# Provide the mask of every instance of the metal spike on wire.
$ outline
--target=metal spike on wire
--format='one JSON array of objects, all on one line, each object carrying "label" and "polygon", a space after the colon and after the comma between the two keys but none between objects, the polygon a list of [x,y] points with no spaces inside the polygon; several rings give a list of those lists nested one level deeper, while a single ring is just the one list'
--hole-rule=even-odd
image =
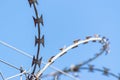
[{"label": "metal spike on wire", "polygon": [[[100,37],[95,38],[97,37],[95,37],[87,36],[85,40],[81,40],[76,42],[74,40],[74,44],[71,45],[65,48],[61,48],[60,50],[62,51],[56,55],[51,57],[48,61],[48,62],[42,69],[37,72],[36,77],[38,78],[41,74],[42,76],[42,74],[50,65],[56,61],[56,59],[57,59],[66,54],[67,54],[67,51],[72,49],[81,44],[86,44],[91,41],[96,41],[94,40],[99,41],[103,46],[106,45],[108,44],[108,41],[105,41],[107,40]],[[94,56],[93,58],[88,59],[88,60],[83,62],[80,66],[82,66],[89,63],[90,62],[94,60],[103,53],[107,50],[108,50],[106,46],[105,48],[103,47],[102,48],[98,56]],[[101,42],[102,42],[103,43],[101,43]]]},{"label": "metal spike on wire", "polygon": [[[16,51],[21,54],[30,58],[31,60],[32,58],[32,56],[28,53],[17,48],[5,42],[1,41],[0,42],[1,44]],[[65,75],[74,79],[76,78],[72,76],[71,75],[66,73],[59,69],[51,65],[50,68],[51,68]],[[41,63],[45,65],[46,65],[46,62],[42,61]],[[27,77],[25,73],[26,78],[27,80]]]},{"label": "metal spike on wire", "polygon": [[[36,16],[36,18],[35,17],[33,17],[34,23],[35,24],[35,28],[38,23],[38,38],[35,36],[35,47],[36,45],[39,45],[37,46],[38,47],[37,54],[35,59],[35,56],[33,56],[32,67],[34,65],[34,68],[31,74],[32,76],[29,76],[29,79],[36,78],[36,75],[34,73],[35,73],[36,67],[37,64],[39,64],[39,68],[42,60],[42,57],[39,59],[39,53],[40,53],[40,44],[42,44],[43,47],[46,45],[44,45],[44,35],[42,36],[42,38],[40,38],[40,24],[43,26],[45,24],[43,23],[43,15],[41,15],[41,17],[38,16],[38,12],[35,4],[36,4],[36,2],[38,3],[37,0],[28,0],[30,4],[30,7],[31,7],[31,5],[33,5]],[[64,74],[74,79],[77,80],[75,77],[72,76],[61,71]],[[58,70],[57,68],[54,67],[54,69],[57,69]],[[38,79],[40,76],[37,78]],[[38,59],[39,59],[39,60]],[[49,60],[50,61],[50,60]],[[60,70],[59,70],[60,71]]]},{"label": "metal spike on wire", "polygon": [[35,12],[36,18],[33,16],[33,21],[34,19],[35,28],[37,25],[38,29],[38,34],[39,35],[35,36],[35,46],[37,46],[37,51],[36,56],[33,56],[32,64],[33,68],[33,69],[32,73],[27,77],[30,79],[36,78],[35,74],[37,66],[38,64],[39,69],[42,61],[42,57],[39,58],[40,54],[40,51],[41,43],[44,48],[44,34],[41,39],[40,23],[42,26],[44,25],[43,20],[43,15],[42,15],[39,17],[37,9],[36,4],[38,5],[38,1],[36,0],[28,0],[28,1],[30,5],[31,8],[32,4]]},{"label": "metal spike on wire", "polygon": [[[39,35],[35,36],[35,48],[37,45],[37,51],[36,55],[33,56],[33,57],[30,55],[21,50],[18,49],[5,43],[0,41],[1,44],[2,42],[2,44],[7,46],[23,54],[31,58],[33,58],[32,63],[32,67],[33,69],[31,73],[27,73],[27,71],[22,68],[23,67],[18,68],[13,65],[10,64],[6,62],[1,59],[0,58],[0,62],[1,62],[20,71],[20,73],[16,75],[9,77],[5,79],[4,78],[1,72],[0,73],[1,76],[3,80],[8,80],[17,76],[21,76],[21,75],[25,74],[27,80],[38,80],[47,76],[45,75],[42,75],[47,68],[51,66],[51,64],[53,64],[56,60],[62,56],[65,56],[63,55],[68,54],[67,52],[72,49],[77,48],[78,48],[80,44],[87,44],[91,41],[94,42],[98,42],[102,44],[102,49],[101,47],[100,52],[96,53],[93,57],[88,59],[88,60],[82,62],[82,63],[72,66],[71,67],[66,69],[66,68],[61,71],[59,70],[55,72],[48,74],[46,75],[48,76],[53,76],[55,80],[58,80],[60,75],[63,75],[64,74],[70,77],[75,80],[79,80],[77,78],[71,75],[69,75],[69,72],[79,72],[79,70],[87,70],[91,72],[92,72],[96,71],[101,72],[106,76],[108,76],[109,75],[114,77],[118,79],[119,80],[120,80],[120,76],[115,75],[115,74],[110,72],[108,68],[103,67],[103,69],[99,69],[94,67],[94,65],[90,65],[89,63],[97,58],[105,52],[106,54],[109,53],[110,49],[109,51],[109,42],[107,38],[105,37],[101,37],[97,34],[96,34],[93,36],[87,36],[84,40],[78,39],[73,41],[73,44],[67,47],[62,48],[60,49],[60,53],[57,54],[49,58],[47,63],[43,68],[36,72],[37,64],[39,68],[40,68],[42,61],[42,57],[40,57],[40,48],[42,44],[43,48],[45,46],[44,41],[44,35],[41,37],[40,25],[44,26],[43,15],[39,16],[38,13],[36,5],[38,5],[38,0],[28,0],[30,7],[32,7],[33,6],[35,14],[35,18],[33,15],[33,19],[35,27],[35,29],[37,25],[38,30],[38,34]],[[87,64],[88,64],[89,64],[88,67],[82,67]],[[22,76],[21,79],[22,80]]]},{"label": "metal spike on wire", "polygon": [[[83,67],[77,66],[80,64],[76,64],[78,65],[75,65],[72,67],[66,69],[66,68],[62,70],[67,73],[72,73],[77,72],[82,73],[80,71],[88,70],[88,71],[92,73],[95,72],[99,72],[103,74],[105,76],[111,76],[117,79],[118,80],[120,80],[120,75],[117,75],[111,72],[110,72],[108,68],[104,68],[102,69],[96,68],[92,65],[90,65],[87,67]],[[60,77],[62,74],[60,72],[56,71],[57,72],[53,72],[42,76],[42,78],[53,76],[53,77],[57,75],[57,77]]]}]

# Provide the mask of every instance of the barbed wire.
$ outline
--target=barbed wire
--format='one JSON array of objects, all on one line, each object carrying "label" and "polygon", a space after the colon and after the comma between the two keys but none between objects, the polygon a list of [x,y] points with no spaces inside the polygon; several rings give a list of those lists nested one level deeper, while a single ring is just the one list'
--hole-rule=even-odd
[{"label": "barbed wire", "polygon": [[73,42],[75,43],[65,48],[61,48],[61,50],[60,48],[61,52],[54,56],[53,56],[49,59],[47,64],[39,71],[38,72],[36,75],[37,79],[40,75],[42,75],[43,72],[53,63],[54,63],[55,60],[64,55],[68,52],[67,51],[72,49],[78,47],[78,45],[82,44],[86,44],[90,41],[94,42],[99,41],[99,44],[100,42],[103,46],[101,50],[101,52],[96,54],[95,57],[91,58],[86,61],[82,62],[84,63],[79,65],[80,66],[87,64],[95,59],[99,56],[104,52],[108,52],[107,53],[109,52],[108,49],[109,51],[108,47],[109,49],[109,44],[108,39],[107,39],[104,37],[100,38],[97,34],[97,36],[95,35],[94,37],[88,36],[87,36],[85,40],[76,40]]},{"label": "barbed wire", "polygon": [[[102,41],[99,41],[101,43],[104,44],[103,49],[101,49],[101,52],[96,54],[93,58],[91,58],[86,61],[83,62],[82,64],[79,64],[79,67],[80,65],[82,66],[83,65],[87,64],[89,62],[95,59],[103,53],[104,50],[109,50],[107,49],[108,47],[104,47],[106,45],[108,46],[108,42],[105,44]],[[29,57],[32,58],[32,56],[29,55],[29,54],[24,54],[25,53],[27,52],[21,53]],[[74,45],[73,47],[71,47],[72,50],[74,48],[76,47],[76,45]],[[86,40],[86,42],[83,42],[84,45],[86,42],[89,42]],[[107,41],[106,40],[104,40],[104,37],[101,40]],[[93,39],[94,42],[96,39]],[[90,39],[90,42],[92,39]],[[76,41],[73,42],[76,43]],[[5,42],[4,43],[5,43]],[[13,47],[13,46],[12,47]],[[78,46],[77,46],[78,47]],[[16,50],[16,49],[15,49]],[[17,49],[18,50],[18,49]],[[23,52],[23,51],[22,52]],[[108,52],[108,51],[107,51]],[[65,52],[66,53],[66,52]],[[29,55],[29,56],[28,55]],[[61,73],[61,72],[60,73]]]},{"label": "barbed wire", "polygon": [[[28,53],[17,48],[7,43],[2,41],[2,43],[0,42],[2,45],[7,46],[7,47],[12,49],[25,56],[29,57],[31,60],[33,58],[32,55],[31,55]],[[68,74],[57,68],[51,65],[50,64],[50,68],[51,68],[62,73],[63,74],[70,77],[74,79],[74,77],[69,74]],[[41,63],[45,65],[46,65],[46,62],[42,61]],[[3,45],[3,43],[4,43],[4,44]]]},{"label": "barbed wire", "polygon": [[[89,63],[97,58],[105,52],[106,54],[109,53],[110,49],[109,51],[109,42],[107,38],[105,37],[101,37],[97,34],[96,34],[93,36],[87,36],[86,39],[82,40],[78,39],[78,40],[73,41],[73,44],[67,47],[61,48],[60,51],[61,49],[60,53],[56,54],[56,55],[51,57],[48,61],[49,62],[45,63],[42,61],[42,57],[40,57],[40,48],[42,44],[43,48],[45,46],[44,41],[44,34],[41,38],[41,34],[40,23],[43,27],[44,26],[43,17],[43,15],[39,16],[38,11],[36,5],[38,5],[38,0],[28,0],[30,7],[32,7],[33,6],[35,14],[35,18],[33,15],[33,19],[34,21],[35,27],[37,26],[38,33],[36,37],[35,35],[35,46],[37,46],[37,50],[36,55],[32,56],[27,53],[12,46],[3,42],[4,41],[0,41],[0,43],[17,51],[22,54],[31,58],[32,58],[32,66],[33,70],[31,72],[29,71],[23,70],[23,68],[22,67],[18,68],[15,66],[11,64],[4,61],[5,60],[0,59],[0,63],[1,62],[7,65],[20,71],[20,73],[10,77],[6,78],[6,79],[4,78],[2,73],[0,71],[0,74],[3,80],[8,80],[15,77],[20,76],[21,76],[20,80],[22,80],[22,75],[24,74],[26,78],[26,80],[38,80],[45,77],[52,76],[53,76],[55,80],[58,80],[61,75],[63,75],[63,74],[68,76],[75,80],[79,80],[77,78],[71,75],[68,74],[71,72],[79,72],[81,70],[90,70],[88,71],[92,72],[96,71],[101,72],[105,75],[109,75],[114,77],[118,79],[119,80],[120,80],[120,74],[119,76],[114,74],[114,73],[109,72],[109,69],[104,67],[103,69],[95,68],[94,69],[94,65],[88,65],[88,67],[83,67],[84,65],[89,64]],[[75,65],[67,69],[66,68],[62,70],[60,70],[50,65],[52,64],[59,58],[62,56],[63,56],[70,50],[76,48],[81,44],[86,44],[91,41],[94,42],[100,42],[98,43],[102,44],[102,48],[101,48],[99,53],[97,53],[91,58],[90,58],[82,63]],[[56,72],[52,72],[52,73],[46,75],[42,75],[47,68],[51,66],[53,69],[57,70]],[[41,67],[41,63],[45,64],[45,66],[41,69],[38,71],[36,71],[38,65],[38,69],[39,68]]]},{"label": "barbed wire", "polygon": [[[41,57],[38,61],[39,56],[38,58],[40,49],[40,46],[41,42],[44,47],[44,35],[41,40],[40,38],[40,22],[43,26],[43,19],[41,14],[41,16],[39,19],[38,12],[36,6],[36,4],[38,4],[37,0],[28,0],[31,8],[31,5],[33,5],[36,16],[36,19],[33,17],[35,25],[35,27],[37,23],[38,25],[38,40],[35,36],[35,46],[38,42],[38,49],[37,54],[36,58],[37,56],[36,60],[34,55],[32,65],[36,64],[35,65],[32,73],[32,77],[28,78],[31,79],[33,77],[35,77],[37,80],[47,68],[58,58],[65,54],[68,50],[74,48],[80,44],[82,43],[86,44],[89,40],[92,40],[92,38],[90,36],[86,37],[86,40],[80,41],[79,40],[75,41],[74,40],[74,45],[72,45],[69,47],[65,49],[64,48],[60,49],[61,51],[61,53],[59,53],[55,56],[52,56],[48,61],[48,62],[42,69],[38,71],[36,75],[34,73],[36,69],[36,65],[38,64],[39,68],[41,63],[42,58]],[[104,38],[106,37],[102,38],[102,40],[98,38],[100,37],[97,35],[95,35],[95,37],[96,39],[93,39],[93,41],[96,41],[97,39],[100,40],[101,40],[102,44],[104,44],[105,40]],[[98,56],[94,57],[90,60],[85,61],[84,64],[86,64],[95,59],[99,56],[97,55]],[[106,50],[108,45],[109,44],[105,45],[104,46],[105,51]]]},{"label": "barbed wire", "polygon": [[[36,6],[37,3],[38,5],[38,1],[36,0],[28,0],[28,1],[30,5],[30,7],[33,5],[36,16],[36,19],[34,16],[33,18],[35,26],[36,28],[36,24],[38,24],[37,28],[38,26],[38,36],[36,37],[35,35],[35,46],[38,45],[37,48],[37,52],[36,56],[37,57],[33,56],[32,66],[34,66],[33,70],[31,74],[33,74],[33,76],[36,70],[37,65],[40,67],[41,62],[42,58],[43,57],[39,58],[40,52],[40,46],[41,42],[44,47],[44,35],[41,39],[40,34],[40,23],[41,23],[43,27],[43,19],[42,14],[40,18],[39,17],[38,12]],[[38,38],[37,39],[37,37],[38,37]],[[31,76],[31,78],[32,78],[32,77]]]},{"label": "barbed wire", "polygon": [[[120,74],[117,75],[111,72],[110,72],[108,68],[103,67],[103,69],[95,68],[94,69],[94,65],[88,65],[88,67],[83,67],[79,66],[80,64],[76,65],[71,65],[73,66],[69,68],[67,69],[68,68],[63,69],[64,72],[69,73],[74,73],[75,72],[80,73],[81,70],[88,70],[90,72],[95,72],[95,71],[103,73],[105,76],[111,76],[119,80],[120,80]],[[52,73],[42,76],[42,78],[48,77],[52,77],[50,76],[55,77],[55,76],[59,77],[63,74],[59,72],[52,72]],[[79,77],[79,75],[76,76]]]},{"label": "barbed wire", "polygon": [[[34,23],[36,27],[36,24],[38,24],[38,38],[35,36],[35,47],[38,44],[38,50],[37,50],[37,54],[35,59],[35,56],[33,57],[32,66],[34,65],[34,68],[31,74],[31,76],[28,76],[28,79],[32,79],[35,78],[38,79],[38,78],[36,78],[36,76],[35,76],[34,72],[35,72],[37,63],[38,64],[39,68],[42,60],[42,57],[39,59],[39,53],[40,53],[40,44],[42,44],[44,48],[44,35],[42,36],[42,38],[40,38],[40,24],[42,24],[42,27],[45,24],[43,23],[43,16],[41,15],[41,17],[39,18],[39,16],[38,16],[38,11],[37,11],[36,4],[38,4],[38,1],[37,0],[28,0],[31,8],[31,5],[33,5],[36,16],[36,18],[33,17]],[[74,79],[76,80],[75,78],[70,75],[67,74],[63,72],[62,73],[66,74],[68,76],[72,77]],[[39,59],[39,60],[38,59]],[[54,68],[55,69],[55,68]],[[56,68],[57,69],[57,68]],[[60,71],[60,70],[59,70]],[[40,77],[40,76],[39,77]]]}]

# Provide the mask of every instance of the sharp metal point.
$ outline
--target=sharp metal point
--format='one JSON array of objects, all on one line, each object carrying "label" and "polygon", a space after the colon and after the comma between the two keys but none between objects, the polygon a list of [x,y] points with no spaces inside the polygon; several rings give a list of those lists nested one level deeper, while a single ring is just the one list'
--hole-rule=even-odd
[{"label": "sharp metal point", "polygon": [[36,3],[38,6],[38,1],[36,0],[28,0],[30,6],[30,8],[32,4]]},{"label": "sharp metal point", "polygon": [[33,18],[35,26],[36,28],[36,24],[40,24],[41,22],[42,26],[44,26],[43,19],[43,18],[42,14],[40,18],[35,18],[33,15]]}]

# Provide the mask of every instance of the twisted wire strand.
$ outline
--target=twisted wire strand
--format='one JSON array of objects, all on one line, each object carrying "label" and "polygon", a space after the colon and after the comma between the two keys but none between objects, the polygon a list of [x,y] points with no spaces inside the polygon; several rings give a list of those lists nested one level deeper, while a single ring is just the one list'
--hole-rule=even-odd
[{"label": "twisted wire strand", "polygon": [[[56,55],[51,57],[48,61],[48,62],[42,69],[37,72],[36,77],[39,78],[46,69],[53,63],[54,63],[54,61],[65,54],[66,54],[67,51],[74,48],[79,45],[81,44],[88,43],[90,41],[100,41],[101,43],[102,45],[103,43],[103,47],[104,46],[102,50],[104,50],[99,54],[101,54],[105,51],[109,49],[107,49],[108,47],[108,43],[107,38],[106,40],[104,36],[103,38],[97,37],[90,38],[92,37],[85,39],[86,40],[81,40],[71,45],[64,49],[62,49],[62,51]],[[98,56],[94,57],[93,58],[89,60],[84,62],[84,64],[86,64],[92,61],[98,57]],[[81,63],[80,65],[82,65]]]}]

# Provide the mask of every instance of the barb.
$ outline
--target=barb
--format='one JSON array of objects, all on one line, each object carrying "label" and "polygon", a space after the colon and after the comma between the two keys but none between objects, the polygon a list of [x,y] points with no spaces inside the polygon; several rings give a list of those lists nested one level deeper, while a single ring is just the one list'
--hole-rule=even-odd
[{"label": "barb", "polygon": [[[5,43],[1,41],[0,42],[2,44],[17,51],[17,52],[22,53],[22,54],[34,59],[32,61],[33,70],[31,74],[30,75],[32,76],[27,75],[29,76],[27,76],[29,80],[31,80],[35,79],[35,80],[39,79],[40,76],[41,78],[42,73],[50,66],[56,70],[60,72],[57,73],[61,74],[62,73],[74,79],[74,80],[78,80],[78,79],[71,75],[67,74],[67,70],[62,71],[50,65],[56,60],[60,57],[66,54],[68,50],[78,47],[78,45],[82,44],[86,44],[90,41],[97,42],[95,41],[99,41],[103,46],[100,52],[101,53],[98,53],[93,57],[83,62],[83,63],[76,66],[72,67],[72,70],[71,67],[69,71],[68,69],[68,73],[70,71],[76,72],[74,71],[77,71],[82,68],[83,69],[87,69],[89,68],[89,71],[94,72],[92,71],[96,71],[103,72],[104,75],[110,75],[115,77],[119,79],[120,80],[120,77],[115,75],[115,74],[109,72],[109,69],[105,68],[103,69],[105,70],[98,69],[93,67],[95,66],[91,65],[90,64],[88,68],[84,67],[80,67],[82,66],[89,63],[90,62],[94,60],[98,57],[104,52],[108,53],[109,51],[109,47],[108,49],[109,45],[108,40],[104,37],[101,38],[97,35],[96,35],[92,38],[91,36],[87,36],[85,40],[81,40],[79,39],[74,41],[74,44],[69,46],[65,48],[61,48],[61,50],[60,48],[61,52],[54,56],[53,56],[49,59],[47,64],[39,71],[35,74],[37,66],[38,64],[39,69],[41,64],[41,63],[45,63],[43,62],[42,61],[42,57],[39,58],[40,53],[40,49],[41,45],[42,44],[44,48],[44,34],[41,39],[40,31],[41,33],[40,28],[40,23],[43,27],[44,23],[43,22],[43,18],[42,14],[40,17],[38,14],[37,8],[36,7],[36,3],[38,6],[38,1],[36,0],[28,0],[28,1],[30,5],[31,8],[32,4],[35,12],[36,17],[33,16],[33,18],[35,26],[35,28],[37,24],[38,26],[38,36],[35,36],[35,47],[37,44],[37,51],[36,56],[33,56],[33,57],[27,53],[26,53],[23,51],[16,48]],[[16,69],[21,71],[21,73],[14,76],[8,77],[10,78],[4,79],[7,80],[13,78],[17,76],[21,76],[21,75],[26,73],[26,71],[20,68],[20,69],[0,59],[0,63],[1,62],[11,67],[16,68]],[[59,76],[57,74],[55,77],[55,80],[58,79]],[[0,72],[1,76],[3,75]],[[22,78],[20,79],[22,80]]]},{"label": "barb", "polygon": [[[40,37],[40,22],[43,26],[44,25],[43,20],[42,14],[40,18],[39,18],[37,10],[35,3],[35,1],[33,0],[28,0],[30,4],[30,1],[33,1],[33,4],[32,2],[36,16],[36,20],[33,16],[33,19],[36,27],[36,24],[38,24],[38,37],[39,38],[35,37],[35,45],[38,44],[38,48],[36,58],[35,60],[35,57],[33,57],[33,61],[31,62],[34,62],[36,59],[38,61],[39,57],[40,49],[40,44],[41,42],[44,48],[44,34],[41,40]],[[38,62],[36,63],[35,62],[34,68],[32,73],[34,76],[35,69],[36,71],[36,66]],[[67,75],[67,74],[63,72],[63,73]],[[75,77],[74,79],[76,80]],[[37,1],[38,0],[36,0],[36,1]],[[40,62],[41,62],[41,61],[40,60]],[[60,71],[60,70],[59,69],[59,71]],[[70,76],[70,75],[69,74],[69,76]]]},{"label": "barb", "polygon": [[[120,78],[120,76],[115,74],[111,72],[106,68],[103,67],[103,69],[95,68],[94,69],[94,65],[88,65],[88,67],[82,67],[78,66],[79,64],[78,65],[74,65],[74,67],[70,67],[69,69],[64,68],[66,69],[62,70],[63,71],[67,73],[68,73],[72,72],[70,73],[79,72],[82,70],[89,70],[87,71],[94,73],[92,72],[98,71],[96,72],[100,72],[104,75],[107,76],[111,76],[119,80]],[[61,72],[52,72],[52,73],[42,76],[42,78],[46,77],[53,76],[53,77],[57,75],[58,77],[63,74],[59,73]],[[77,68],[77,71],[74,70]]]},{"label": "barb", "polygon": [[39,68],[42,60],[42,56],[39,60],[40,50],[40,46],[41,42],[44,48],[44,34],[42,38],[40,36],[40,24],[41,22],[42,26],[44,25],[43,20],[43,16],[41,15],[40,19],[38,13],[36,6],[37,3],[38,5],[38,1],[36,0],[28,0],[28,1],[30,5],[30,8],[32,4],[34,9],[34,10],[36,17],[37,18],[33,17],[33,18],[35,26],[35,28],[37,23],[38,25],[38,39],[35,35],[35,47],[38,43],[37,49],[37,53],[36,56],[37,57],[33,56],[32,67],[34,64],[34,66],[33,70],[31,74],[34,74],[36,70],[37,65],[38,63]]},{"label": "barb", "polygon": [[[69,46],[67,48],[62,48],[60,53],[57,54],[56,56],[53,56],[48,60],[48,63],[40,71],[37,72],[36,77],[38,78],[39,77],[42,75],[43,72],[53,63],[56,59],[64,55],[69,50],[75,48],[77,46],[81,44],[85,44],[88,43],[89,41],[100,41],[100,43],[102,43],[103,45],[109,45],[107,44],[107,40],[105,38],[94,37],[94,38],[91,38],[91,37],[86,37],[86,39],[85,40],[77,41],[77,42],[74,42],[74,44]],[[107,47],[105,47],[102,49],[103,50],[105,51],[107,49]],[[84,64],[88,63],[89,61],[92,61],[92,60],[90,60],[86,62]],[[95,57],[96,58],[96,57]],[[94,60],[94,59],[93,59]]]},{"label": "barb", "polygon": [[[32,59],[32,56],[28,53],[21,50],[15,47],[13,49],[13,45],[12,47],[8,47],[10,48],[14,50],[15,50],[21,54],[28,57]],[[62,73],[63,74],[67,76],[67,75],[72,76],[69,74],[67,74],[61,70],[51,65],[50,68],[51,68],[57,71]],[[41,63],[45,65],[48,64],[46,62],[42,61]],[[6,45],[5,46],[9,45],[10,46],[12,46],[6,43],[7,42],[3,42],[6,44],[8,45]],[[18,50],[19,51],[17,51],[17,50]],[[3,45],[4,45],[4,44],[3,44]]]},{"label": "barb", "polygon": [[[13,49],[14,50],[15,50],[20,53],[31,58],[32,58],[32,56],[25,52],[14,47],[4,42],[2,41],[4,43],[3,45],[7,46],[9,45],[9,48]],[[62,71],[61,70],[56,68],[52,66],[49,67],[51,67],[55,70],[59,71],[61,73],[66,75],[66,73]],[[88,63],[90,61],[84,61],[86,62],[82,63],[82,66],[84,63],[84,65]],[[100,56],[100,52],[99,54],[96,54],[96,57]],[[42,64],[47,64],[44,62],[42,62]],[[4,45],[4,44],[7,44],[7,45]],[[67,75],[69,75],[68,73]],[[18,50],[19,51],[17,51],[17,50]],[[102,55],[102,52],[101,53]],[[94,57],[94,59],[95,59],[95,58]],[[80,63],[80,65],[81,65],[81,64]]]},{"label": "barb", "polygon": [[[94,67],[92,68],[94,73],[94,71],[101,72],[104,74],[102,75],[108,76],[109,75],[114,77],[118,79],[119,79],[119,76],[115,75],[115,74],[111,72],[110,73],[108,69],[103,67],[103,69],[95,68]],[[92,71],[90,69],[90,65],[89,67],[81,67],[80,70],[89,70],[91,73]]]}]

